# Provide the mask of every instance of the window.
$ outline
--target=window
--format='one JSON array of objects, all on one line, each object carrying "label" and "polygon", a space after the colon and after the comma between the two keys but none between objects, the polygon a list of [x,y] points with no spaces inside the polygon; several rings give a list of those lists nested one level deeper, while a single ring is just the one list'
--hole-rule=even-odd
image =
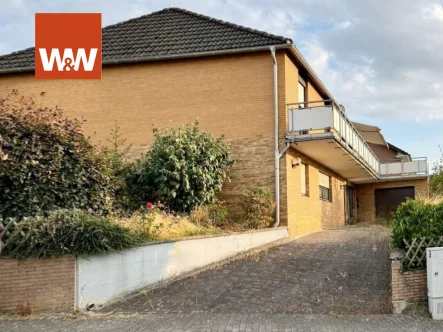
[{"label": "window", "polygon": [[330,177],[327,175],[323,173],[319,173],[319,185],[320,199],[323,200],[329,201],[331,200],[330,181]]},{"label": "window", "polygon": [[306,164],[302,163],[300,164],[301,182],[301,195],[305,196],[309,196],[309,184],[308,171],[308,167]]},{"label": "window", "polygon": [[[298,87],[298,101],[299,103],[303,103],[306,102],[306,82],[300,77],[299,76]],[[299,104],[300,108],[306,107],[306,104]]]}]

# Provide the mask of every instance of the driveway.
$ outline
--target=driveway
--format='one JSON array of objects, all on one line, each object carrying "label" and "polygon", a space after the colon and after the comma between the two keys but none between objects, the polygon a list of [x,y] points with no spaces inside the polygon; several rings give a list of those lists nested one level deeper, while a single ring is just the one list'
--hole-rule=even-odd
[{"label": "driveway", "polygon": [[265,251],[259,254],[236,260],[219,267],[155,290],[124,299],[105,308],[91,317],[78,316],[72,317],[33,317],[22,319],[0,318],[0,331],[17,332],[55,332],[76,331],[80,332],[107,331],[112,332],[165,331],[184,332],[215,331],[313,331],[374,332],[403,331],[443,331],[443,322],[432,321],[428,318],[386,315],[391,312],[389,291],[390,275],[390,264],[388,256],[389,238],[387,230],[379,226],[363,227],[359,226],[317,233]]},{"label": "driveway", "polygon": [[148,292],[144,292],[104,308],[101,312],[117,314],[189,314],[193,313],[248,314],[264,313],[269,314],[346,314],[391,314],[390,288],[389,232],[386,228],[379,226],[353,226],[313,234],[245,258],[236,260],[216,268]]}]

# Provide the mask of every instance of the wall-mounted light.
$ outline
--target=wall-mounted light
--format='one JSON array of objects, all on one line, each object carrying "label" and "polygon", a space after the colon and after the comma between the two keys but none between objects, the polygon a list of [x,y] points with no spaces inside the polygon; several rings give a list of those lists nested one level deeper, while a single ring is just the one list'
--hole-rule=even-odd
[{"label": "wall-mounted light", "polygon": [[294,158],[296,159],[292,159],[292,167],[293,169],[300,165],[301,163],[301,159],[299,158]]}]

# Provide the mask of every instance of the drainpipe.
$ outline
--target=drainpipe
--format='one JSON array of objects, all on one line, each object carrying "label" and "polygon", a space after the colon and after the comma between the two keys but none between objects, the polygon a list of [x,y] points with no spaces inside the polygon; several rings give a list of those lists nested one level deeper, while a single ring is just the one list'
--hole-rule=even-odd
[{"label": "drainpipe", "polygon": [[278,227],[280,223],[280,197],[279,174],[280,176],[279,167],[279,163],[280,155],[278,143],[279,138],[278,131],[279,120],[278,117],[278,78],[277,74],[278,70],[276,57],[274,52],[276,51],[275,46],[271,46],[270,49],[273,60],[273,70],[274,104],[274,133],[275,137],[274,146],[274,160],[275,182],[275,199],[276,205],[275,216],[275,220],[274,227]]}]

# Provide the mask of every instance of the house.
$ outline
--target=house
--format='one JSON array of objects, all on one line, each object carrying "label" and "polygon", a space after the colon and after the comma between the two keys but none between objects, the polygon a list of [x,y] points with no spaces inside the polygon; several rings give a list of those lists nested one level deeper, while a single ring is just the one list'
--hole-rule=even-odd
[{"label": "house", "polygon": [[240,214],[239,199],[247,188],[262,186],[270,188],[275,194],[277,204],[276,225],[288,225],[292,236],[358,222],[374,222],[377,215],[384,216],[405,198],[428,194],[428,170],[426,159],[414,160],[408,154],[385,141],[378,128],[352,122],[297,49],[291,39],[247,28],[177,8],[169,8],[103,28],[103,71],[101,80],[34,80],[34,49],[30,48],[0,57],[0,95],[16,88],[21,94],[30,95],[49,106],[60,105],[70,117],[86,117],[85,129],[95,142],[105,142],[116,120],[136,154],[143,153],[153,141],[152,127],[179,126],[186,123],[192,123],[198,118],[202,129],[216,136],[224,135],[238,166],[231,172],[231,182],[225,185],[222,195],[234,213]]}]

